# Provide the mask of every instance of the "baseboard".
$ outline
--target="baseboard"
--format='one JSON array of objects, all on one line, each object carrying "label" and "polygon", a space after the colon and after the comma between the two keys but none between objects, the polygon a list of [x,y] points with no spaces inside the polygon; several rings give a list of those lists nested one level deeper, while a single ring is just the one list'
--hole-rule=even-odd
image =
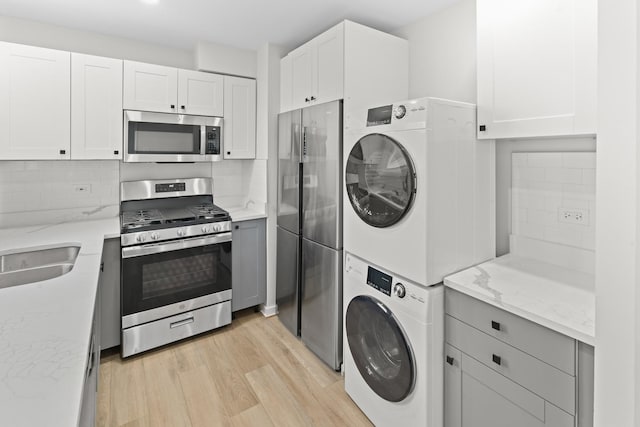
[{"label": "baseboard", "polygon": [[271,317],[277,314],[278,310],[277,309],[277,305],[268,306],[264,305],[260,305],[260,312],[266,317]]}]

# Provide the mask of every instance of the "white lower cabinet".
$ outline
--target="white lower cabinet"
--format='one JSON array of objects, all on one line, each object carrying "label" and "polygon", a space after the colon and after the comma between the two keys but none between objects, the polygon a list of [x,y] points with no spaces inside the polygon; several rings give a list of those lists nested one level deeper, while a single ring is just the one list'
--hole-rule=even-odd
[{"label": "white lower cabinet", "polygon": [[122,60],[72,53],[71,58],[71,159],[122,159],[123,124],[122,109]]},{"label": "white lower cabinet", "polygon": [[70,53],[62,51],[10,43],[0,42],[0,160],[46,160],[70,158]]},{"label": "white lower cabinet", "polygon": [[570,338],[458,292],[447,288],[446,295],[444,374],[445,390],[445,427],[593,427],[593,357],[593,348]]}]

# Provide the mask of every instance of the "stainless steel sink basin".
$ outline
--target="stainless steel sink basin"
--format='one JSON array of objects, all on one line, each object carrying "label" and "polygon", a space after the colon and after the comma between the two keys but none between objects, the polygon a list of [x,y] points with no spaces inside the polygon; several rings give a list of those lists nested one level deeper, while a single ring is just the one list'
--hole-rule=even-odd
[{"label": "stainless steel sink basin", "polygon": [[3,288],[37,282],[61,276],[72,270],[79,252],[80,246],[70,245],[41,249],[23,249],[0,255],[0,288]]}]

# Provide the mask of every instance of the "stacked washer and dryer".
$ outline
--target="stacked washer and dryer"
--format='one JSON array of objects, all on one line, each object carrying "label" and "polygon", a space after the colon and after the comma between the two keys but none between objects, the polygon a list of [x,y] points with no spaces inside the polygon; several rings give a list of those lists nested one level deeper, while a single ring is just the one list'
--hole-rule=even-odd
[{"label": "stacked washer and dryer", "polygon": [[492,258],[495,254],[495,154],[493,141],[476,141],[475,105],[433,98],[422,98],[369,109],[349,116],[345,125],[344,144],[345,185],[343,221],[344,273],[343,277],[344,349],[345,390],[376,426],[407,425],[438,427],[443,425],[443,380],[444,290],[441,283],[444,276]]}]

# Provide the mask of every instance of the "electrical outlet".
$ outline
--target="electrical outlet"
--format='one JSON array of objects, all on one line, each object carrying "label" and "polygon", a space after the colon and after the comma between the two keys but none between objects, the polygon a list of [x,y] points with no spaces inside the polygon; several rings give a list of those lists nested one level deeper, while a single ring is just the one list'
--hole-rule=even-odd
[{"label": "electrical outlet", "polygon": [[74,185],[74,193],[91,193],[91,185],[89,184],[78,184]]},{"label": "electrical outlet", "polygon": [[558,218],[559,222],[566,223],[584,225],[589,225],[589,212],[587,209],[567,208],[560,208],[558,212]]}]

